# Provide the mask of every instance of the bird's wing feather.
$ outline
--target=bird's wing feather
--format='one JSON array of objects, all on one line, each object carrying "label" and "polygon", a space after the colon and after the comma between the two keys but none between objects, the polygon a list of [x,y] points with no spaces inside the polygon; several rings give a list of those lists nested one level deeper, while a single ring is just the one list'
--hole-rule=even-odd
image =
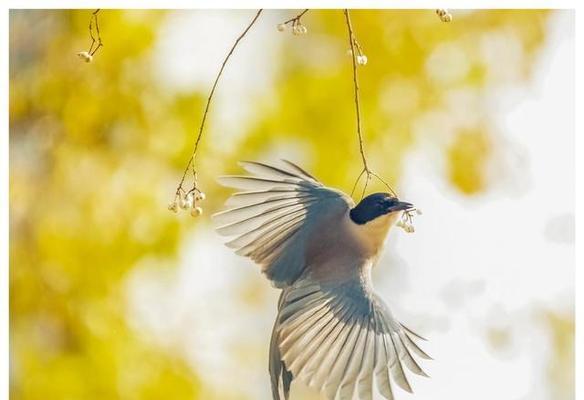
[{"label": "bird's wing feather", "polygon": [[241,162],[242,166],[251,176],[228,176],[219,178],[219,182],[227,186],[245,190],[231,196],[226,204],[234,208],[215,214],[213,218],[219,234],[233,237],[227,244],[239,254],[250,258],[261,266],[263,272],[278,287],[285,287],[293,283],[302,273],[306,264],[305,260],[307,245],[312,233],[320,228],[335,229],[334,224],[343,221],[341,217],[350,209],[352,200],[341,192],[324,186],[311,175],[291,162],[285,161],[281,167],[254,162]]},{"label": "bird's wing feather", "polygon": [[411,353],[424,358],[430,358],[413,340],[418,337],[395,320],[384,303],[371,289],[367,279],[356,273],[352,279],[334,284],[317,282],[307,274],[284,292],[277,322],[277,332],[280,352],[287,369],[292,373],[294,379],[298,378],[310,386],[320,389],[331,399],[351,399],[356,390],[361,399],[371,399],[373,379],[381,394],[388,399],[393,399],[392,382],[411,393],[411,388],[405,373],[405,368],[418,375],[426,376]]}]

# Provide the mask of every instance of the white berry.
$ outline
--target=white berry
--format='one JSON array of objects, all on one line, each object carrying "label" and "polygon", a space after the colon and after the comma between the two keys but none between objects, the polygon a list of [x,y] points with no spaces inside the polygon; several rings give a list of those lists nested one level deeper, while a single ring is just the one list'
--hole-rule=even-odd
[{"label": "white berry", "polygon": [[93,57],[91,54],[86,51],[82,51],[77,53],[77,56],[83,60],[88,63],[92,61]]},{"label": "white berry", "polygon": [[440,16],[440,18],[442,21],[447,23],[452,21],[452,15],[448,13],[447,14]]},{"label": "white berry", "polygon": [[365,55],[361,55],[357,56],[357,63],[360,65],[366,65],[368,61],[367,56]]},{"label": "white berry", "polygon": [[190,203],[189,200],[186,195],[185,197],[180,198],[180,204],[179,202],[180,208],[187,210],[185,209],[192,207],[192,200]]}]

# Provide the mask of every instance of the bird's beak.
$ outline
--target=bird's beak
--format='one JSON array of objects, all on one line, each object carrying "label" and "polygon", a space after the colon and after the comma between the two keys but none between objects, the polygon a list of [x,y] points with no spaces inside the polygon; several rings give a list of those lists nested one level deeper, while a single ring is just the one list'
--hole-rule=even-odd
[{"label": "bird's beak", "polygon": [[389,208],[389,212],[393,212],[407,210],[415,207],[413,205],[412,203],[399,201],[397,203],[393,205]]}]

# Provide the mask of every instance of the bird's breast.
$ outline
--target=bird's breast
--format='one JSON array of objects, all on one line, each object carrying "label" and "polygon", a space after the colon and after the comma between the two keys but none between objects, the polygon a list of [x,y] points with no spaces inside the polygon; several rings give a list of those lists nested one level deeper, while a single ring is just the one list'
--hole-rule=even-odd
[{"label": "bird's breast", "polygon": [[353,278],[357,274],[361,275],[363,269],[371,267],[383,247],[384,242],[390,228],[399,216],[399,213],[391,213],[377,218],[365,224],[359,225],[352,222],[348,215],[341,219],[342,223],[335,223],[315,231],[308,242],[306,262],[317,279],[321,281],[342,281]]}]

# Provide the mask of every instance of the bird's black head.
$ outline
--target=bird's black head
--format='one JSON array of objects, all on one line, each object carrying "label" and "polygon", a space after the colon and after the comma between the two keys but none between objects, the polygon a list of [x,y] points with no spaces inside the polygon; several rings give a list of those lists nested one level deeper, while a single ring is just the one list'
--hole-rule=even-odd
[{"label": "bird's black head", "polygon": [[390,213],[409,209],[414,207],[411,203],[398,201],[398,198],[392,196],[388,193],[374,193],[362,199],[350,212],[350,217],[353,222],[360,225],[364,224],[380,216]]}]

